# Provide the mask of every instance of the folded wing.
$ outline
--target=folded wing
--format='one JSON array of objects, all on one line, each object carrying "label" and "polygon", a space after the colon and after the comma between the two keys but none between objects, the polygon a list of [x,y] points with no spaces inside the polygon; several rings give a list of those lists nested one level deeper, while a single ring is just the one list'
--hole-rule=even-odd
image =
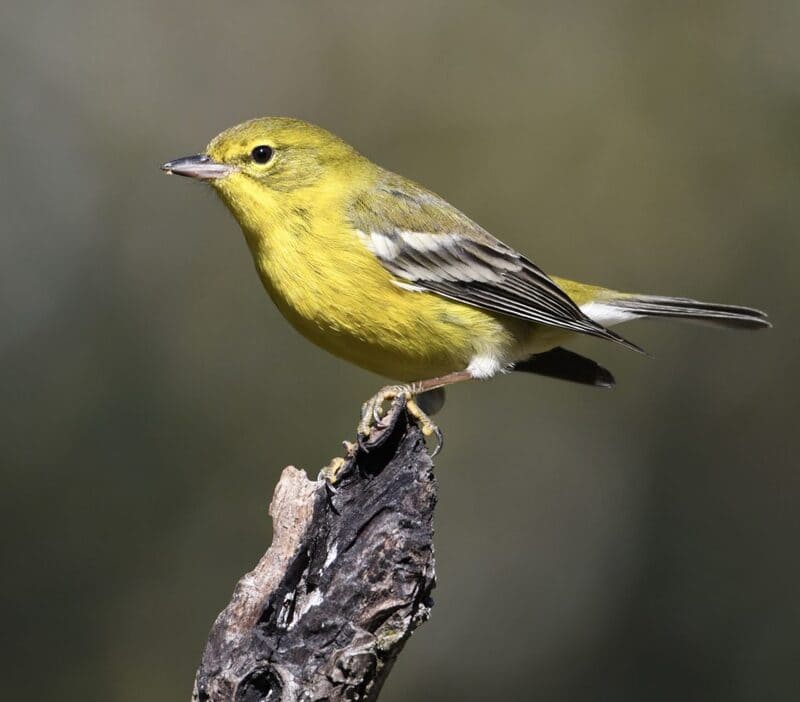
[{"label": "folded wing", "polygon": [[350,213],[352,223],[365,245],[404,288],[431,292],[471,306],[525,320],[611,340],[638,351],[642,349],[584,315],[571,298],[532,262],[494,237],[438,196],[396,175],[387,173],[385,179],[377,186],[363,193],[353,202]]}]

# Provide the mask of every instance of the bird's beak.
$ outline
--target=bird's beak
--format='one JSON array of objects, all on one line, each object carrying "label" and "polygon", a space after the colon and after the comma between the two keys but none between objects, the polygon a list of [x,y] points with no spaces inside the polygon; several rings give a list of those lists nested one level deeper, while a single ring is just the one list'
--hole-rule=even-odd
[{"label": "bird's beak", "polygon": [[201,180],[213,180],[223,178],[238,170],[235,167],[214,161],[208,156],[204,154],[199,154],[173,160],[165,163],[160,168],[168,174],[173,174],[195,178]]}]

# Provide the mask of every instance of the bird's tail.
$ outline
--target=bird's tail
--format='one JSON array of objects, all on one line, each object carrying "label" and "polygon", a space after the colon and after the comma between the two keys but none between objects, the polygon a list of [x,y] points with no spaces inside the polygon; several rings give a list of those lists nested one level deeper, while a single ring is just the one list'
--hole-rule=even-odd
[{"label": "bird's tail", "polygon": [[644,317],[663,317],[698,321],[724,327],[747,329],[771,328],[765,312],[747,307],[703,302],[688,298],[648,295],[613,293],[596,300],[581,308],[589,317],[602,324],[608,325]]}]

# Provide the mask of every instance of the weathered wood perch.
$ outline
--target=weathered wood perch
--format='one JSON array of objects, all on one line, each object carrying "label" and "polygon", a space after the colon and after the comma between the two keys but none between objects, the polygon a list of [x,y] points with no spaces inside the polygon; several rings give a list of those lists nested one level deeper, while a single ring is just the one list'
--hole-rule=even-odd
[{"label": "weathered wood perch", "polygon": [[421,431],[398,401],[365,446],[352,448],[342,462],[335,488],[322,478],[311,482],[303,471],[285,467],[269,508],[274,527],[273,542],[253,571],[241,578],[227,607],[219,614],[211,630],[196,677],[192,700],[196,702],[275,702],[375,700],[393,664],[413,630],[428,618],[432,604],[430,594],[435,584],[432,519],[438,491]]}]

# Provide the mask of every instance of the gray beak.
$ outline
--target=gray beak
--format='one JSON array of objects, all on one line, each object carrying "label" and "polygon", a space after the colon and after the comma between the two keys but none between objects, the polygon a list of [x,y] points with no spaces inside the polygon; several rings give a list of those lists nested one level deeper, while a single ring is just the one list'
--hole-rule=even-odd
[{"label": "gray beak", "polygon": [[201,180],[211,180],[223,178],[237,170],[235,167],[213,161],[210,157],[204,154],[199,154],[173,160],[165,163],[160,168],[168,174],[173,174],[195,178]]}]

